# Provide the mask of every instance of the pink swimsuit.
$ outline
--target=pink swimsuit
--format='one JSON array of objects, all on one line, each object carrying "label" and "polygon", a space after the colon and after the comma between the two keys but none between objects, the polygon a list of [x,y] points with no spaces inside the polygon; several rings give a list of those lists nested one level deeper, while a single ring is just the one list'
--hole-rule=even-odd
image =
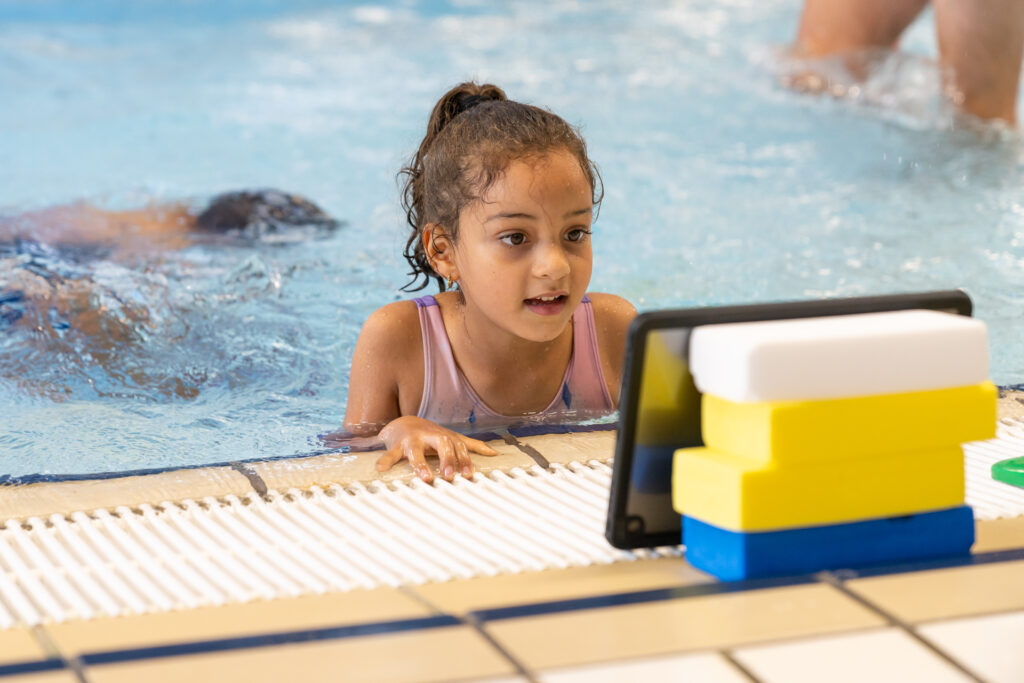
[{"label": "pink swimsuit", "polygon": [[466,429],[505,426],[520,422],[562,423],[606,415],[614,411],[601,366],[591,301],[586,296],[573,314],[573,350],[560,390],[547,407],[539,413],[523,416],[507,416],[496,413],[483,403],[456,364],[438,304],[433,295],[415,299],[422,331],[424,354],[424,385],[418,416],[443,425]]}]

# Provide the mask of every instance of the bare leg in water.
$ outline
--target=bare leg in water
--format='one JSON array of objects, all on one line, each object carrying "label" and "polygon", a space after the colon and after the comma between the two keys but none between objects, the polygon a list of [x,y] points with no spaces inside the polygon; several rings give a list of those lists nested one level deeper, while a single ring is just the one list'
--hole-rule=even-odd
[{"label": "bare leg in water", "polygon": [[[965,112],[986,119],[1000,119],[1013,125],[1016,121],[1016,103],[1024,40],[1024,3],[1019,0],[933,0],[941,63],[948,72],[946,89],[953,101]],[[821,57],[846,54],[851,56],[869,49],[895,49],[901,34],[926,6],[928,0],[806,0],[799,25],[794,54],[803,57]],[[847,65],[856,78],[866,78],[867,61],[851,59]]]}]

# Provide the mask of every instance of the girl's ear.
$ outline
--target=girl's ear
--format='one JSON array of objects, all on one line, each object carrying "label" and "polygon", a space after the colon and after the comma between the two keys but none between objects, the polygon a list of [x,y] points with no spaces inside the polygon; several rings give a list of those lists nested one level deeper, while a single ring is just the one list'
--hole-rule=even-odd
[{"label": "girl's ear", "polygon": [[424,228],[421,236],[425,255],[436,273],[446,279],[453,279],[457,278],[454,256],[453,243],[442,225],[434,223],[428,223]]}]

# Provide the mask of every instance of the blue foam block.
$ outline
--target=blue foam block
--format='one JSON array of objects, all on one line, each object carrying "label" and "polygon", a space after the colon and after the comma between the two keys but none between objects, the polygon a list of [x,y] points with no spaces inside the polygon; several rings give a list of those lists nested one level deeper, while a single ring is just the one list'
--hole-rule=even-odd
[{"label": "blue foam block", "polygon": [[894,563],[968,554],[974,539],[974,519],[970,506],[961,507],[898,517],[775,531],[737,532],[717,527],[688,516],[683,516],[683,534],[686,544],[686,559],[694,566],[723,580],[810,573],[818,571],[860,567],[875,564]]}]

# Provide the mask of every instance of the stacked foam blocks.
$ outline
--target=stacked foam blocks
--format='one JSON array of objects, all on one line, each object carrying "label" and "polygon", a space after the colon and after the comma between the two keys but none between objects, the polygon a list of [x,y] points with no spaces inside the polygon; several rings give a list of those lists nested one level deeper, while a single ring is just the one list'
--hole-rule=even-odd
[{"label": "stacked foam blocks", "polygon": [[697,327],[691,339],[690,360],[696,386],[702,391],[702,430],[705,447],[676,450],[673,468],[673,505],[682,516],[687,558],[695,566],[725,580],[892,563],[968,553],[975,537],[972,510],[964,504],[964,470],[961,443],[994,437],[997,389],[988,381],[987,335],[983,322],[934,311],[903,311],[871,314]]}]

